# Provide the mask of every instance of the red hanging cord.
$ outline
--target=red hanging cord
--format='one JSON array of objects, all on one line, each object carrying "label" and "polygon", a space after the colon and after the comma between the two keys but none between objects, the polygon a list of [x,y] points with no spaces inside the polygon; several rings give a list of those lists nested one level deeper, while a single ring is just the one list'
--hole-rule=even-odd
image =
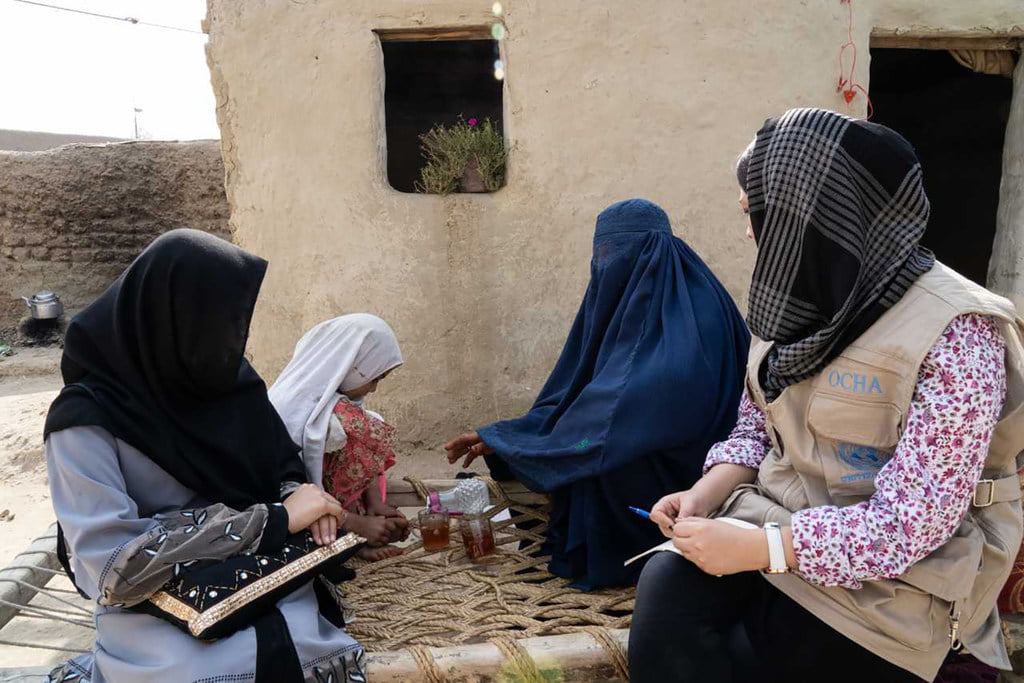
[{"label": "red hanging cord", "polygon": [[[855,78],[857,62],[857,46],[853,36],[854,21],[853,8],[853,0],[840,0],[840,4],[846,5],[848,9],[848,37],[847,42],[841,45],[839,51],[839,67],[840,75],[838,81],[837,91],[841,92],[848,106],[850,106],[857,95],[858,90],[863,94],[867,102],[867,119],[871,119],[874,113],[873,105],[867,91]],[[850,67],[848,73],[845,67],[845,56],[848,50],[852,55]]]}]

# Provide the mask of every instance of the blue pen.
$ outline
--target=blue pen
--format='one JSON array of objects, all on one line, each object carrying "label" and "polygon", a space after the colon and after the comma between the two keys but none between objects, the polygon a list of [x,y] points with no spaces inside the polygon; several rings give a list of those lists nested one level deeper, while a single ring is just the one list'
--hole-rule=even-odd
[{"label": "blue pen", "polygon": [[650,513],[642,509],[633,506],[629,506],[629,510],[641,517],[645,519],[650,519]]}]

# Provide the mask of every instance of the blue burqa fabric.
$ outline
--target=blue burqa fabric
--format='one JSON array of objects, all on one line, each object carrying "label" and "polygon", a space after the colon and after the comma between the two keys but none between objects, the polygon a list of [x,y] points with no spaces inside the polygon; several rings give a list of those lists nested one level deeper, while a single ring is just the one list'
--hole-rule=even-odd
[{"label": "blue burqa fabric", "polygon": [[672,233],[667,214],[647,200],[632,199],[609,206],[597,219],[590,283],[558,362],[529,413],[477,430],[496,455],[487,458],[496,478],[505,470],[532,489],[552,493],[553,507],[545,551],[551,554],[550,570],[584,589],[635,583],[641,562],[624,569],[622,561],[664,540],[656,526],[627,510],[630,505],[648,510],[664,494],[689,488],[699,478],[708,447],[727,436],[736,419],[749,343],[747,327],[729,294],[696,253]]}]

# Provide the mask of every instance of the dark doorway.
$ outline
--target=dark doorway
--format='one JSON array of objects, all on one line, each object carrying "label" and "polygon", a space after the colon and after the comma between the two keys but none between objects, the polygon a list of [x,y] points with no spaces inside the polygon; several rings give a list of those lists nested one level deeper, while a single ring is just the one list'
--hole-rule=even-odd
[{"label": "dark doorway", "polygon": [[495,79],[495,61],[499,59],[498,42],[491,40],[404,41],[382,40],[386,83],[385,98],[388,179],[392,187],[403,192],[414,192],[422,164],[419,138],[437,124],[453,124],[461,118],[492,119],[498,131],[502,130],[502,81]]},{"label": "dark doorway", "polygon": [[923,243],[935,251],[938,259],[978,283],[985,285],[996,225],[1005,131],[1009,115],[1013,80],[1000,76],[978,74],[961,65],[945,50],[873,49],[871,53],[870,92],[875,114],[872,120],[893,128],[907,138],[915,148],[923,166],[925,186],[931,203],[931,217]]}]

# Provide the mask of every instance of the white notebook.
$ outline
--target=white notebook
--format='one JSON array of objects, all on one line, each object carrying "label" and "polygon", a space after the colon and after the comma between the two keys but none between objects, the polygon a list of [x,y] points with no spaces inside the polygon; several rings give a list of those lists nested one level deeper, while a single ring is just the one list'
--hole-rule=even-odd
[{"label": "white notebook", "polygon": [[[682,556],[682,553],[678,550],[670,539],[647,550],[625,561],[624,566],[628,565],[641,558],[658,551],[666,551],[673,552]],[[715,519],[744,529],[758,529],[756,525],[742,520],[726,517],[720,517]]]}]

